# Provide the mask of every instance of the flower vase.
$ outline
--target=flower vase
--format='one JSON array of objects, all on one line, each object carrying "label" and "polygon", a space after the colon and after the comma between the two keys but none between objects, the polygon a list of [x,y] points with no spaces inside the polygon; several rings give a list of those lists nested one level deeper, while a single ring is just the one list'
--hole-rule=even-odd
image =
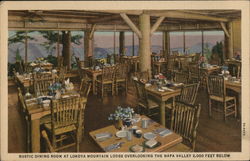
[{"label": "flower vase", "polygon": [[116,122],[115,127],[120,130],[121,128],[122,130],[123,124],[123,123],[121,119],[118,119]]}]

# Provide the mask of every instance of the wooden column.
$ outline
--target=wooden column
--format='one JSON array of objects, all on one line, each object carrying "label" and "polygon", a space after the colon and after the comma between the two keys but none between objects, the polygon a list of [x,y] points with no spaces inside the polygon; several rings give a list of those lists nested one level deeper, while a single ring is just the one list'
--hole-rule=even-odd
[{"label": "wooden column", "polygon": [[57,34],[57,49],[56,47],[57,51],[57,57],[61,56],[60,55],[60,31],[58,31]]},{"label": "wooden column", "polygon": [[227,35],[226,37],[228,40],[228,47],[227,45],[228,49],[227,58],[232,58],[233,56],[233,31],[232,22],[228,22],[228,32],[230,36],[228,37]]},{"label": "wooden column", "polygon": [[70,31],[66,31],[68,32],[63,31],[63,55],[64,59],[63,63],[65,67],[66,65],[68,69],[71,69],[71,55],[72,57],[71,50],[71,33]]},{"label": "wooden column", "polygon": [[204,57],[204,31],[202,31],[202,54]]},{"label": "wooden column", "polygon": [[84,33],[84,55],[85,53],[84,58],[85,62],[88,62],[86,63],[88,67],[89,65],[89,61],[90,61],[92,60],[88,60],[90,56],[91,58],[93,55],[93,35],[91,38],[91,32],[90,30],[86,30]]},{"label": "wooden column", "polygon": [[151,78],[151,53],[150,46],[151,48],[150,33],[150,16],[146,14],[141,14],[139,17],[139,26],[141,33],[142,36],[141,37],[139,40],[139,56],[140,64],[139,62],[140,71],[144,71],[149,70],[150,76]]},{"label": "wooden column", "polygon": [[133,31],[132,33],[132,55],[135,56],[135,50],[134,52],[135,48],[135,36],[134,38],[135,35]]},{"label": "wooden column", "polygon": [[125,55],[125,49],[124,51],[125,43],[125,35],[123,31],[119,33],[119,54],[124,55]]},{"label": "wooden column", "polygon": [[28,38],[27,35],[28,37],[28,33],[26,30],[25,32],[25,61],[23,62],[27,63],[28,61]]},{"label": "wooden column", "polygon": [[169,33],[170,32],[167,31],[163,32],[163,44],[164,56],[166,59],[169,53],[170,55],[170,40]]}]

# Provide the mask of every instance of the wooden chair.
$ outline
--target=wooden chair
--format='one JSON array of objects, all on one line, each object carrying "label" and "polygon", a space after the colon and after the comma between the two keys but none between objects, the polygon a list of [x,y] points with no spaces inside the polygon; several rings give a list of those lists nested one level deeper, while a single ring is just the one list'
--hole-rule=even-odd
[{"label": "wooden chair", "polygon": [[154,100],[153,100],[149,98],[147,92],[145,88],[145,84],[140,81],[134,80],[135,86],[136,86],[137,100],[139,107],[143,107],[147,111],[146,115],[152,115],[151,110],[154,109],[159,108],[158,102],[157,104]]},{"label": "wooden chair", "polygon": [[96,82],[95,81],[97,93],[100,93],[102,98],[103,98],[104,94],[104,91],[110,91],[110,89],[113,96],[115,92],[115,67],[105,67],[104,69],[103,67],[102,73],[99,77],[98,75]]},{"label": "wooden chair", "polygon": [[201,109],[200,105],[196,106],[190,105],[184,103],[176,102],[175,106],[172,109],[171,125],[170,129],[184,138],[183,142],[179,144],[178,145],[166,150],[165,152],[191,152],[195,150],[196,136],[196,132],[199,122],[200,111]]},{"label": "wooden chair", "polygon": [[183,72],[179,72],[175,71],[174,74],[174,82],[178,83],[182,83],[187,84],[188,83],[189,75],[189,74]]},{"label": "wooden chair", "polygon": [[84,78],[81,80],[80,89],[80,93],[81,97],[85,97],[87,100],[90,91],[91,85],[91,80],[86,78]]},{"label": "wooden chair", "polygon": [[[51,140],[54,151],[59,151],[66,148],[73,146],[76,146],[76,151],[79,152],[79,146],[81,134],[82,124],[83,123],[82,118],[83,112],[85,107],[85,103],[82,102],[83,98],[77,97],[70,97],[72,98],[67,98],[56,100],[52,100],[51,107],[51,123],[49,123],[45,124],[45,128],[51,135]],[[63,145],[63,141],[68,139],[69,144]],[[69,139],[67,138],[72,138],[74,142],[69,143]]]},{"label": "wooden chair", "polygon": [[47,88],[55,82],[55,77],[54,77],[50,74],[35,74],[33,75],[34,81],[33,86],[34,92],[36,96],[42,95],[46,95],[48,94],[48,90],[50,90]]},{"label": "wooden chair", "polygon": [[195,63],[191,64],[189,64],[189,82],[192,83],[196,83],[200,81],[200,71],[199,66]]},{"label": "wooden chair", "polygon": [[218,109],[214,108],[215,110],[219,112],[223,112],[224,116],[224,120],[226,120],[226,117],[230,115],[234,114],[235,118],[237,115],[236,103],[236,99],[235,97],[227,96],[226,93],[226,89],[225,85],[224,78],[223,76],[211,75],[210,74],[207,80],[208,92],[209,99],[208,97],[209,103],[209,116],[211,116],[212,110],[212,101],[219,102],[221,102],[223,105],[223,110]]},{"label": "wooden chair", "polygon": [[[198,89],[199,89],[199,84],[201,83],[196,83],[192,84],[184,85],[181,90],[181,92],[179,96],[177,96],[176,101],[181,102],[187,104],[194,105],[195,101],[196,101]],[[170,110],[172,109],[172,108],[175,104],[174,99],[173,102],[170,104],[166,104],[166,108]]]},{"label": "wooden chair", "polygon": [[116,94],[118,94],[119,87],[123,87],[124,88],[126,93],[127,93],[128,85],[128,81],[127,77],[128,73],[128,68],[126,64],[120,64],[118,65],[117,66],[115,76],[115,84]]},{"label": "wooden chair", "polygon": [[18,88],[18,98],[20,105],[21,108],[20,109],[25,121],[26,125],[26,144],[27,152],[30,152],[31,146],[31,137],[30,133],[31,135],[30,129],[31,131],[31,123],[29,118],[27,114],[27,106],[26,106],[22,92],[20,88]]}]

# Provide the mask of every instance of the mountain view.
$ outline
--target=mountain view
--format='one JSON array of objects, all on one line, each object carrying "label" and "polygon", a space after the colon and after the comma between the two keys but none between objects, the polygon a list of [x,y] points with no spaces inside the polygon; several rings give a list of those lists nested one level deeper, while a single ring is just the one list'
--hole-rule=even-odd
[{"label": "mountain view", "polygon": [[[108,54],[114,54],[114,34],[96,34],[94,37],[94,57],[98,59],[99,58],[106,58]],[[45,47],[41,45],[42,43],[48,41],[40,35],[32,35],[36,40],[30,40],[28,44],[28,62],[36,60],[36,58],[41,57],[46,57],[49,55],[57,56],[57,52],[55,49],[56,44],[54,44],[48,52]],[[200,35],[187,35],[186,38],[186,51],[189,53],[196,53],[201,52],[202,48],[201,38]],[[15,63],[16,59],[16,55],[18,51],[23,60],[25,54],[24,43],[19,42],[17,43],[9,44],[8,53],[8,63]],[[170,37],[170,51],[179,51],[179,53],[183,53],[183,36],[176,34],[177,35],[172,34]],[[224,36],[220,34],[208,34],[204,36],[204,46],[211,50],[214,45],[215,45],[217,41],[224,41]],[[152,46],[151,47],[151,52],[159,53],[162,49],[162,34],[152,35],[151,42]],[[80,40],[81,44],[80,45],[72,44],[72,49],[71,47],[73,57],[79,57],[82,61],[84,58],[84,50],[83,39]],[[125,35],[125,51],[126,55],[131,56],[133,52],[132,39],[131,35]],[[136,38],[135,41],[134,52],[138,56],[139,46],[138,38]],[[115,50],[117,54],[119,51],[119,34],[117,34],[116,39],[116,46]],[[60,53],[62,50],[62,45],[60,45]]]}]

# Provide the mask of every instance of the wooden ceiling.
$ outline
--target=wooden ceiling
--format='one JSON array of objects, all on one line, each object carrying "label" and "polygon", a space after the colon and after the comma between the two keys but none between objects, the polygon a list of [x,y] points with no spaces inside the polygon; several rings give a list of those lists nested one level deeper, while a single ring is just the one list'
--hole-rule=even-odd
[{"label": "wooden ceiling", "polygon": [[126,24],[122,18],[121,19],[120,13],[126,13],[133,22],[138,26],[139,20],[139,15],[143,13],[151,15],[151,24],[155,23],[160,16],[164,16],[165,18],[161,25],[162,26],[171,24],[175,25],[180,24],[201,24],[223,22],[227,22],[232,20],[241,18],[241,10],[97,10],[93,11],[85,10],[9,10],[9,22],[30,22],[28,23],[36,22],[59,23],[75,23],[86,24],[109,25],[119,25],[126,26]]}]

